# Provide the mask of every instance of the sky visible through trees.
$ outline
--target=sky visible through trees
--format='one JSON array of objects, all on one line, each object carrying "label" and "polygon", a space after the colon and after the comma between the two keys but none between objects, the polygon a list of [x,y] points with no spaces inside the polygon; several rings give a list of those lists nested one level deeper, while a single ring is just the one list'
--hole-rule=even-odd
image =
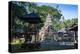
[{"label": "sky visible through trees", "polygon": [[[23,16],[24,14],[28,14],[28,12],[33,12],[34,9],[35,13],[37,13],[41,18],[42,22],[40,23],[40,27],[42,27],[43,26],[46,19],[46,17],[49,12],[52,15],[53,18],[52,18],[53,27],[55,27],[55,29],[61,29],[61,27],[70,27],[72,24],[74,24],[74,23],[78,23],[77,21],[79,20],[77,18],[78,18],[78,13],[77,13],[78,10],[77,10],[78,8],[77,5],[67,5],[67,4],[39,3],[39,2],[38,3],[33,3],[31,2],[30,4],[29,2],[12,2],[12,11],[13,12],[12,14],[13,16],[12,19],[14,19],[14,20],[12,20],[13,23],[12,24],[15,24],[13,25],[14,28],[14,25],[15,25],[15,28],[16,26],[20,26],[20,27],[22,26],[22,27],[24,27],[26,23],[25,23],[25,21],[19,20],[19,18],[17,18],[17,20],[16,20],[16,16]],[[63,23],[63,26],[62,25],[60,25],[59,21],[60,21],[60,19],[62,15],[64,17],[65,23]],[[13,21],[15,21],[15,23]],[[18,22],[17,24],[16,22]],[[29,7],[27,8],[27,7]],[[16,20],[16,21],[15,20]],[[21,23],[21,24],[20,24]],[[24,24],[23,24],[24,23]]]},{"label": "sky visible through trees", "polygon": [[58,4],[58,9],[62,11],[61,12],[65,18],[66,19],[70,19],[79,17],[78,16],[78,6],[76,5],[71,5],[67,4],[69,5],[65,4],[59,4],[47,3],[38,3],[36,4],[40,6],[44,5],[51,6],[51,7],[55,7],[55,9]]}]

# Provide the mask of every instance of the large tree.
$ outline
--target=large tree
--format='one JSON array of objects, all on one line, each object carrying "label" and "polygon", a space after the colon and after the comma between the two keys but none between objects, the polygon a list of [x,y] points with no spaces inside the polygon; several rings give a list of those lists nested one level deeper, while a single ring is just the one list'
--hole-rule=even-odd
[{"label": "large tree", "polygon": [[[28,13],[29,10],[29,12],[33,12],[34,9],[35,13],[37,13],[40,17],[42,21],[40,24],[40,27],[43,27],[44,25],[44,23],[46,19],[46,17],[48,13],[52,15],[53,17],[52,22],[53,20],[53,25],[54,25],[58,24],[55,22],[59,21],[60,18],[62,14],[56,9],[56,8],[44,5],[40,6],[39,7],[36,3],[28,2],[21,2],[17,1],[17,3],[15,0],[14,2],[10,2],[11,6],[10,4],[11,11],[11,15],[12,21],[11,20],[12,24],[12,28],[15,27],[25,27],[27,23],[26,22],[21,20],[17,17],[22,16],[23,16],[23,15]],[[28,10],[27,9],[28,6]]]}]

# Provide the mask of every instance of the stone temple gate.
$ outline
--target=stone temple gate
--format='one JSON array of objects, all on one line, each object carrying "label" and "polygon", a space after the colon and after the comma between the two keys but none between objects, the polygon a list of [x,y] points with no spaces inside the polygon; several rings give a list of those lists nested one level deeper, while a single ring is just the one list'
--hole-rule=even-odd
[{"label": "stone temple gate", "polygon": [[46,18],[46,20],[43,27],[42,28],[39,33],[39,34],[41,38],[41,42],[48,39],[54,39],[56,38],[51,36],[53,36],[52,24],[53,26],[52,21],[52,17],[49,13]]}]

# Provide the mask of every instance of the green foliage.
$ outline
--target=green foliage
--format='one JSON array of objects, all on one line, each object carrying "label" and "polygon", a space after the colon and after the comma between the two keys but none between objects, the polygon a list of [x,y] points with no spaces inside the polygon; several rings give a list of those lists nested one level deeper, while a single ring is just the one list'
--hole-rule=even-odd
[{"label": "green foliage", "polygon": [[27,23],[19,19],[19,17],[24,15],[26,12],[27,14],[27,12],[24,6],[25,6],[25,3],[21,2],[10,2],[9,5],[10,3],[9,7],[11,11],[11,28],[14,33],[16,31],[14,30],[18,28],[22,28],[27,27],[23,24],[25,23]]},{"label": "green foliage", "polygon": [[65,21],[64,24],[65,22],[65,27],[69,27],[74,24],[78,24],[78,18],[72,18],[74,19],[69,20],[71,19]]},{"label": "green foliage", "polygon": [[[11,14],[12,16],[11,15],[12,21],[12,28],[15,27],[13,28],[18,28],[19,27],[24,28],[28,26],[28,25],[25,24],[28,23],[24,21],[19,19],[19,16],[24,16],[22,15],[27,14],[26,8],[29,7],[29,11],[32,12],[33,12],[34,9],[36,14],[37,13],[40,17],[42,22],[40,24],[40,28],[44,26],[44,23],[46,19],[46,17],[48,14],[48,13],[52,15],[53,19],[52,18],[53,23],[53,27],[55,27],[56,29],[59,28],[60,30],[59,23],[57,23],[59,20],[62,14],[56,9],[56,8],[44,5],[40,6],[39,7],[36,3],[22,2],[12,2],[11,5],[11,12],[12,10]],[[57,27],[57,28],[56,28],[56,27]]]},{"label": "green foliage", "polygon": [[52,27],[56,30],[58,30],[62,28],[68,28],[74,24],[78,24],[78,18],[74,18],[72,19],[64,20],[64,22],[62,23],[58,21],[54,20],[53,24],[54,26]]}]

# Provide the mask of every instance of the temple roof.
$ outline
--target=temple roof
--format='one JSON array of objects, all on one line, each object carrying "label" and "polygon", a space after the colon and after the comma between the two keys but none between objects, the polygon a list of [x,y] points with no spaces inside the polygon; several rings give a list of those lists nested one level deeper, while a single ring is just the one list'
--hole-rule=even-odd
[{"label": "temple roof", "polygon": [[19,18],[26,21],[30,23],[40,23],[41,21],[41,19],[38,14],[33,13],[27,14],[26,14]]},{"label": "temple roof", "polygon": [[70,27],[69,30],[74,31],[78,31],[78,25],[74,25]]}]

